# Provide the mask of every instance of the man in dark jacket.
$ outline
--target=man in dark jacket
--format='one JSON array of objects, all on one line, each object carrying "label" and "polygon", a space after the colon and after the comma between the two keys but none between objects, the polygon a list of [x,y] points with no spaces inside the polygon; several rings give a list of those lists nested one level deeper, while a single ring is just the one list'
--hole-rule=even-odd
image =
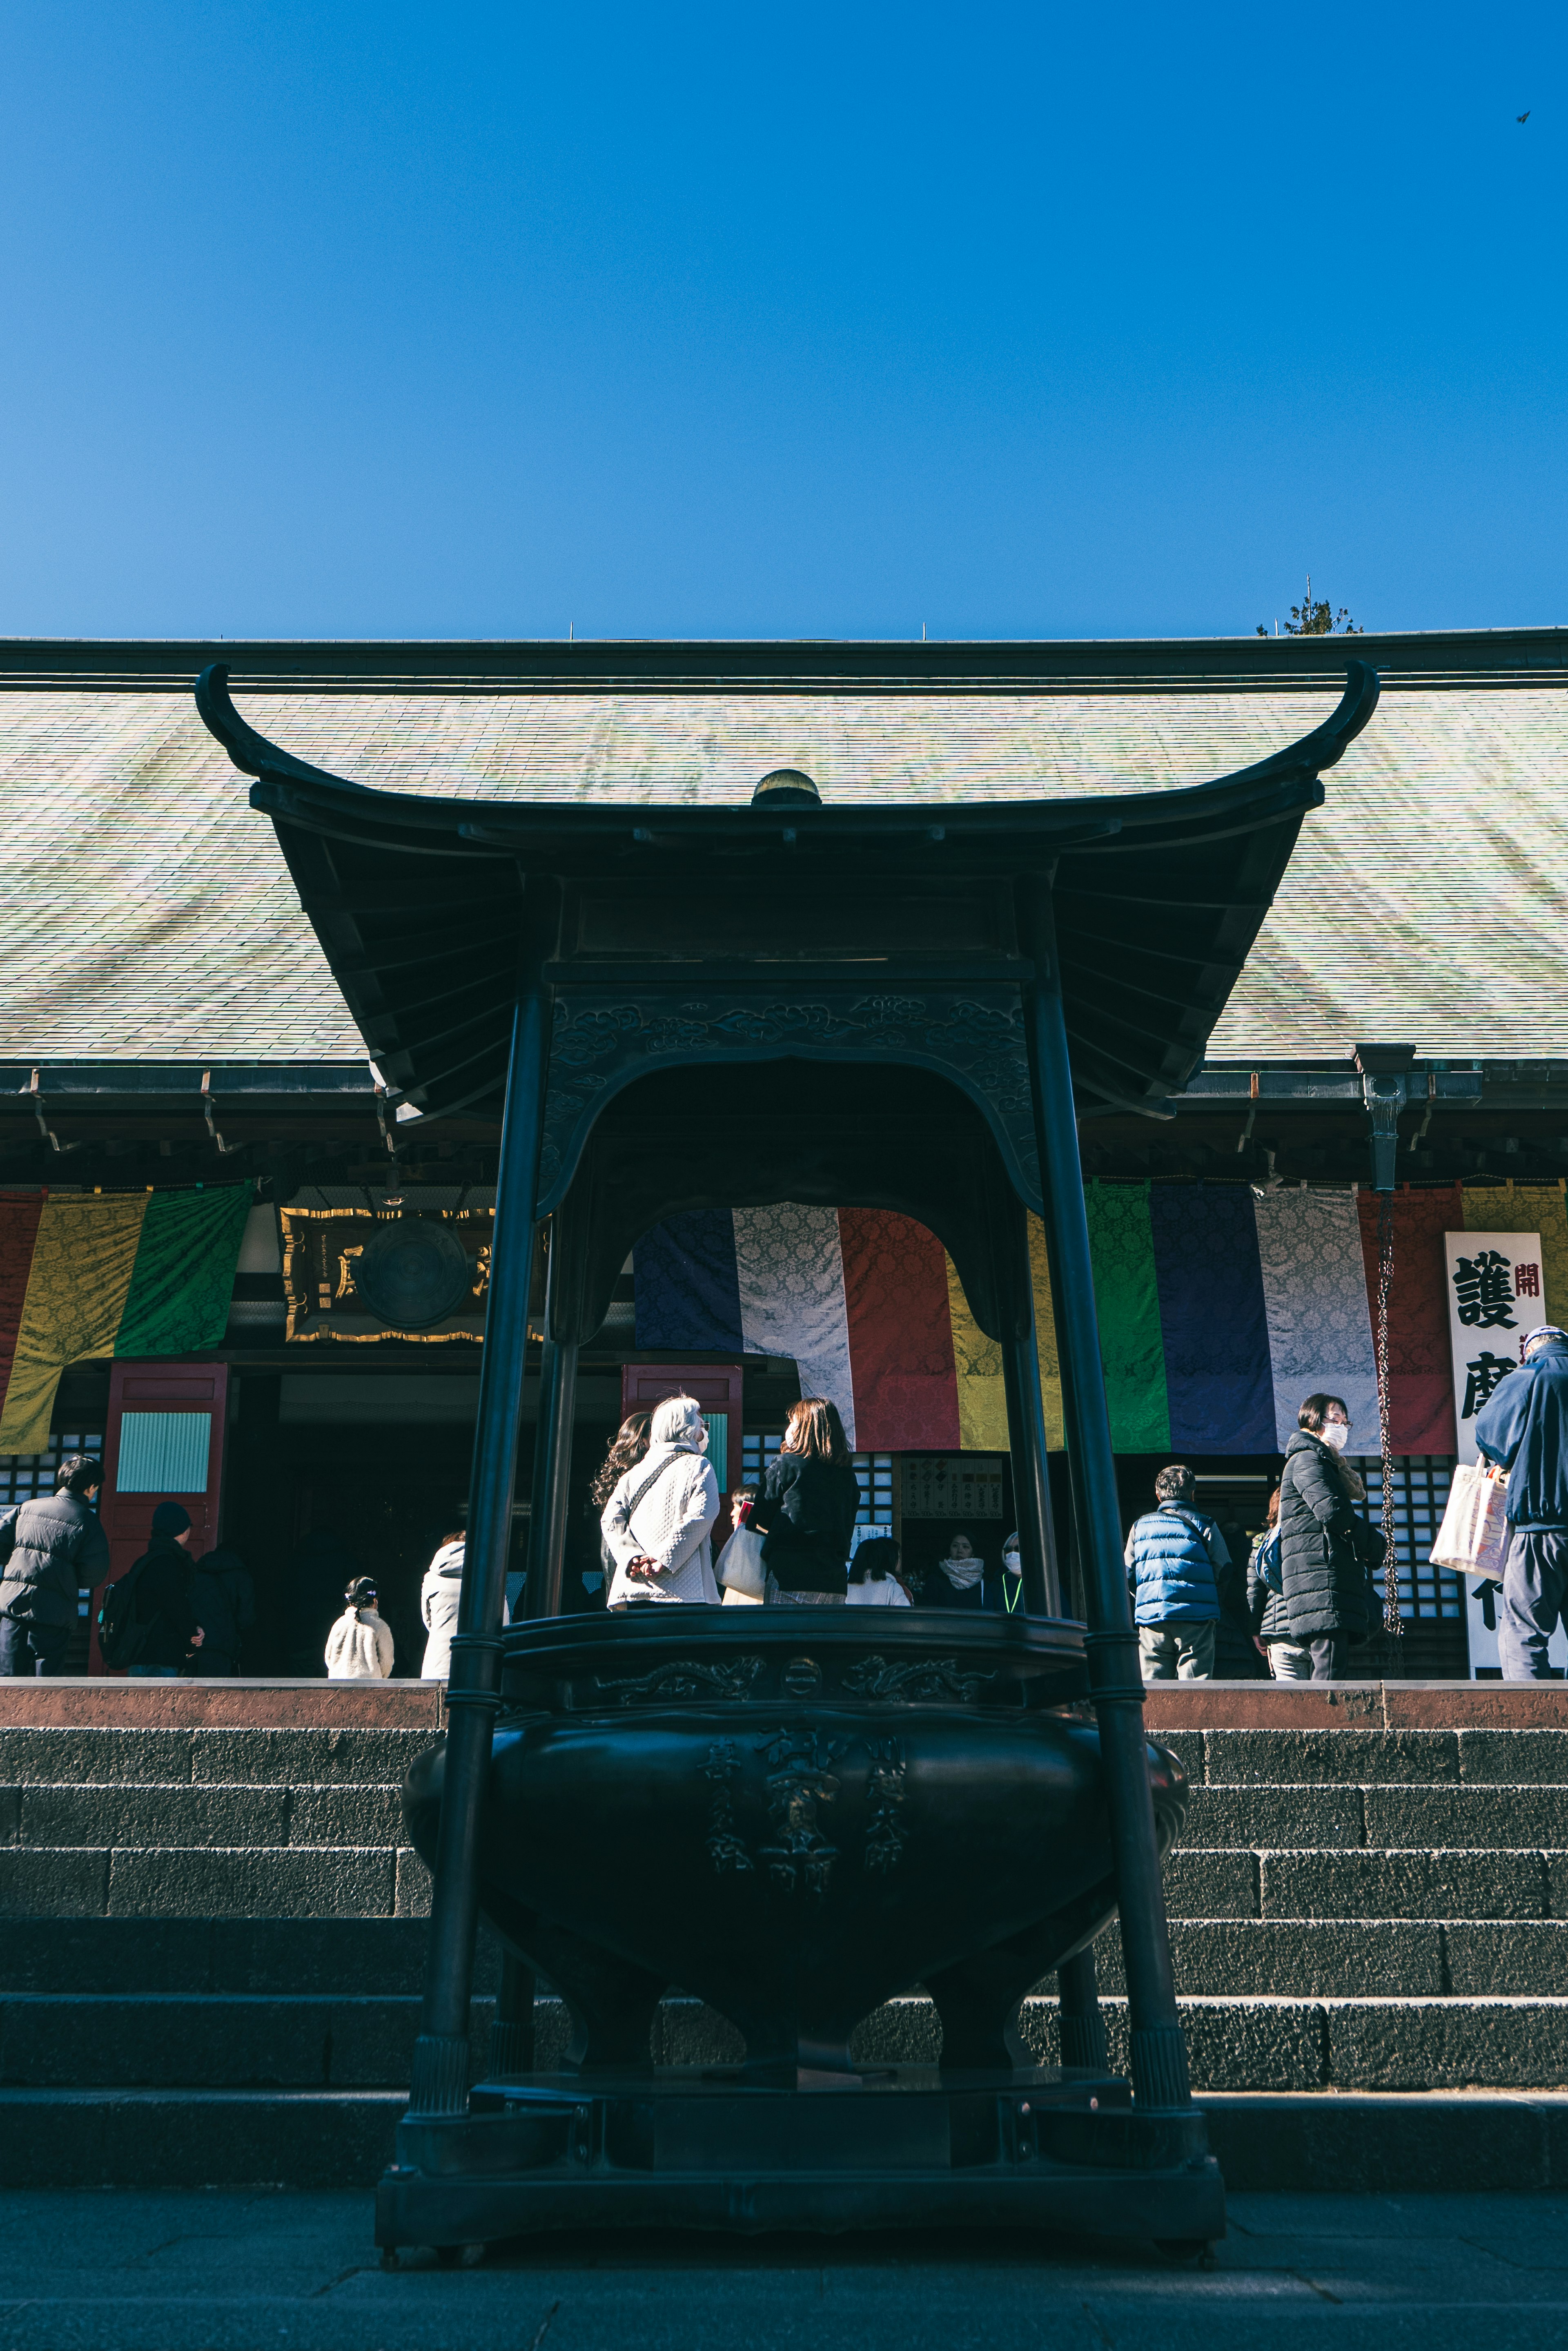
[{"label": "man in dark jacket", "polygon": [[1220,1614],[1218,1576],[1231,1566],[1230,1553],[1215,1520],[1191,1507],[1196,1483],[1193,1471],[1182,1464],[1162,1468],[1155,1481],[1157,1510],[1136,1520],[1129,1533],[1125,1554],[1145,1680],[1213,1677],[1217,1626]]},{"label": "man in dark jacket", "polygon": [[239,1554],[229,1545],[219,1545],[204,1554],[197,1563],[192,1581],[192,1602],[202,1627],[203,1638],[197,1654],[186,1662],[186,1673],[204,1678],[232,1676],[236,1672],[244,1640],[254,1623],[254,1583]]},{"label": "man in dark jacket", "polygon": [[1339,1460],[1350,1434],[1349,1415],[1342,1398],[1314,1393],[1298,1409],[1299,1428],[1288,1444],[1281,1484],[1280,1554],[1284,1605],[1291,1640],[1310,1651],[1314,1681],[1344,1677],[1350,1641],[1366,1637],[1371,1599],[1361,1523],[1353,1506],[1349,1475]]},{"label": "man in dark jacket", "polygon": [[56,1472],[57,1490],[52,1498],[39,1497],[19,1506],[10,1527],[12,1541],[0,1584],[0,1676],[45,1676],[63,1673],[71,1634],[78,1617],[78,1593],[108,1577],[109,1563],[108,1541],[92,1504],[103,1479],[100,1464],[89,1457],[72,1455],[62,1459]]},{"label": "man in dark jacket", "polygon": [[147,1630],[135,1662],[127,1669],[131,1676],[178,1677],[189,1653],[202,1646],[204,1635],[192,1602],[193,1566],[189,1554],[195,1534],[190,1516],[181,1502],[165,1499],[153,1510],[151,1546],[129,1572],[138,1575],[134,1609],[134,1621]]},{"label": "man in dark jacket", "polygon": [[1507,1515],[1513,1531],[1505,1564],[1498,1627],[1500,1658],[1504,1680],[1539,1680],[1552,1677],[1548,1663],[1549,1639],[1568,1608],[1568,1332],[1545,1324],[1525,1336],[1521,1368],[1502,1380],[1475,1420],[1475,1437],[1481,1456],[1509,1472]]}]

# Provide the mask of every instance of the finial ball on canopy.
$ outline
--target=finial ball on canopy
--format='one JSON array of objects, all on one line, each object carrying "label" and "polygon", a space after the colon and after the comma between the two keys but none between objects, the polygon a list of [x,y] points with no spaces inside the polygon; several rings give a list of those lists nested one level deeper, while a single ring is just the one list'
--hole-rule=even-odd
[{"label": "finial ball on canopy", "polygon": [[814,780],[803,771],[792,768],[782,768],[769,773],[755,785],[753,797],[753,806],[765,806],[770,809],[820,807],[821,796]]}]

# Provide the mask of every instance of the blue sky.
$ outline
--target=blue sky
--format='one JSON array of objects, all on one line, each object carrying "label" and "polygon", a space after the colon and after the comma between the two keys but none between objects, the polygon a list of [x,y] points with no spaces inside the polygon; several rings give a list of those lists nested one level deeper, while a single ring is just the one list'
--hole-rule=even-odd
[{"label": "blue sky", "polygon": [[5,329],[0,367],[0,633],[497,636],[1061,636],[1237,633],[1285,616],[1304,574],[1375,629],[1568,621],[1567,16],[1560,6],[1364,5],[1357,10],[867,6],[556,8],[233,0],[225,7],[45,0],[9,14],[0,75],[0,194]]}]

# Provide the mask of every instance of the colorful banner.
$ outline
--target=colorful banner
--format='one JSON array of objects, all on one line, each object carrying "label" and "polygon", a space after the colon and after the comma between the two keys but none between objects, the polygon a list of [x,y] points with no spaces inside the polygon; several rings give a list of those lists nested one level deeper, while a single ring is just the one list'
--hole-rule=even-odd
[{"label": "colorful banner", "polygon": [[129,1195],[0,1196],[0,1454],[33,1454],[47,1447],[59,1376],[74,1363],[88,1358],[178,1355],[217,1347],[224,1335],[241,1240],[254,1196],[249,1183],[209,1188]]},{"label": "colorful banner", "polygon": [[[1458,1186],[1440,1186],[1418,1191],[1405,1189],[1389,1195],[1393,1224],[1393,1278],[1390,1290],[1387,1342],[1390,1449],[1396,1455],[1452,1455],[1456,1448],[1442,1236],[1462,1222]],[[1379,1195],[1364,1189],[1355,1196],[1362,1234],[1364,1271],[1374,1332],[1379,1277]],[[1368,1427],[1353,1429],[1352,1449],[1379,1450],[1376,1407]]]},{"label": "colorful banner", "polygon": [[[1158,1183],[1088,1185],[1085,1206],[1114,1445],[1122,1453],[1268,1456],[1284,1450],[1304,1396],[1324,1390],[1345,1398],[1356,1452],[1379,1450],[1374,1323],[1378,1272],[1378,1196],[1355,1188]],[[760,1210],[692,1212],[648,1233],[635,1249],[638,1347],[667,1353],[736,1351],[795,1357],[805,1391],[833,1396],[859,1450],[992,1451],[1007,1444],[1001,1351],[975,1325],[951,1261],[926,1228],[889,1213],[787,1206]],[[1389,1333],[1391,1441],[1394,1453],[1453,1455],[1456,1442],[1442,1236],[1465,1225],[1502,1223],[1503,1187],[1437,1186],[1391,1195],[1394,1249]],[[1511,1186],[1507,1208],[1541,1231],[1544,1318],[1568,1322],[1568,1220],[1562,1185]],[[1047,1444],[1064,1445],[1060,1380],[1043,1227],[1030,1218],[1030,1244]]]}]

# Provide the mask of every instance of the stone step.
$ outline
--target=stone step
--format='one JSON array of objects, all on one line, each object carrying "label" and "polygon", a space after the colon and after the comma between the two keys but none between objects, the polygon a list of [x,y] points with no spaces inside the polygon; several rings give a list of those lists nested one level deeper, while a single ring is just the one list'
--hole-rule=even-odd
[{"label": "stone step", "polygon": [[[430,1874],[411,1848],[382,1844],[246,1845],[152,1843],[130,1845],[0,1845],[0,1917],[312,1917],[419,1916],[429,1910]],[[1543,1921],[1568,1918],[1568,1851],[1554,1849],[1334,1848],[1277,1851],[1179,1845],[1168,1859],[1164,1876],[1170,1919]]]},{"label": "stone step", "polygon": [[[131,1995],[55,1994],[0,1998],[0,2084],[35,2087],[386,2088],[407,2090],[421,2006],[418,1997],[140,1993]],[[493,2001],[487,1997],[472,2002],[472,2071],[484,2064]],[[560,2003],[551,2002],[549,2022],[556,2023]]]},{"label": "stone step", "polygon": [[1480,1850],[1474,1847],[1257,1851],[1231,1848],[1203,1849],[1182,1844],[1168,1857],[1164,1871],[1168,1914],[1172,1918],[1268,1917],[1282,1919],[1545,1919],[1568,1917],[1568,1852],[1557,1850]]},{"label": "stone step", "polygon": [[1284,1785],[1204,1784],[1192,1787],[1180,1847],[1288,1851],[1302,1848],[1511,1848],[1568,1849],[1568,1786],[1532,1782],[1489,1785],[1426,1787],[1405,1784],[1307,1783]]},{"label": "stone step", "polygon": [[[425,1917],[340,1917],[327,1918],[36,1918],[10,1920],[0,1934],[0,1994],[56,1993],[192,1994],[410,1996],[420,1993],[429,1930]],[[474,1984],[486,1994],[497,1981],[501,1949],[483,1921],[475,1956]]]},{"label": "stone step", "polygon": [[[118,1779],[67,1783],[43,1781],[0,1787],[0,1844],[76,1849],[122,1846],[396,1846],[404,1840],[400,1785],[394,1782],[165,1782]],[[1207,1849],[1568,1849],[1568,1785],[1532,1782],[1423,1787],[1407,1784],[1308,1783],[1194,1785],[1180,1850]]]},{"label": "stone step", "polygon": [[1192,1782],[1211,1785],[1419,1785],[1568,1784],[1568,1728],[1389,1729],[1370,1727],[1337,1729],[1160,1729],[1158,1708],[1151,1708],[1150,1735],[1176,1752]]},{"label": "stone step", "polygon": [[411,1848],[376,1846],[184,1846],[165,1844],[125,1847],[0,1846],[0,1918],[62,1917],[373,1917],[425,1914],[429,1904],[429,1873]]},{"label": "stone step", "polygon": [[[1170,1932],[1177,1989],[1182,1994],[1303,1997],[1568,1995],[1568,1920],[1174,1919]],[[1101,1990],[1118,1992],[1123,1987],[1120,1938],[1113,1927],[1095,1946]]]},{"label": "stone step", "polygon": [[[47,1994],[0,1999],[0,2083],[38,2088],[401,2088],[407,2084],[420,2008],[416,1997]],[[1568,2084],[1568,1998],[1306,1999],[1182,1998],[1180,2004],[1194,2087],[1236,2091],[1558,2087]],[[737,2062],[744,2047],[733,2027],[700,2001],[674,1997],[659,2008],[650,2053],[659,2064],[714,2065]],[[940,2055],[940,2026],[930,2001],[916,1995],[888,2003],[857,2027],[852,2046],[861,2064],[936,2063]],[[1020,2032],[1037,2064],[1060,2063],[1056,2001],[1034,1996],[1020,2010]],[[559,2062],[568,2033],[564,2005],[553,1997],[535,2003],[536,2062],[544,2070]],[[1129,2055],[1126,2001],[1113,1997],[1103,2001],[1111,2064],[1125,2072]],[[472,2069],[483,2068],[492,2001],[473,2001]]]},{"label": "stone step", "polygon": [[[0,2088],[0,2186],[16,2189],[262,2187],[369,2190],[391,2160],[404,2095],[389,2091],[44,2090]],[[1230,2192],[1419,2193],[1480,2181],[1496,2192],[1568,2189],[1568,2095],[1550,2093],[1210,2093],[1199,2097]]]},{"label": "stone step", "polygon": [[0,1785],[74,1787],[86,1783],[323,1785],[400,1784],[414,1761],[434,1744],[434,1730],[344,1726],[283,1729],[243,1725],[214,1728],[93,1727],[37,1727],[0,1722]]},{"label": "stone step", "polygon": [[248,1782],[192,1783],[116,1781],[66,1784],[41,1782],[0,1788],[0,1844],[67,1848],[175,1846],[383,1846],[393,1848],[404,1841],[400,1787],[389,1782]]}]

